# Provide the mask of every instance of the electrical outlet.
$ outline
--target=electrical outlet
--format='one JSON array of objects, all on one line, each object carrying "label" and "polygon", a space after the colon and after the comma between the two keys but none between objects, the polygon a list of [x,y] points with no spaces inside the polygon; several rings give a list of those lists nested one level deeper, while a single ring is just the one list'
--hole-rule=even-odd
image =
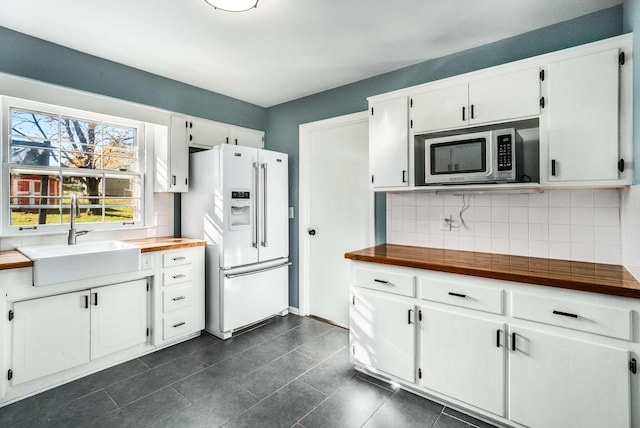
[{"label": "electrical outlet", "polygon": [[443,231],[451,231],[452,216],[450,215],[440,215],[440,230]]}]

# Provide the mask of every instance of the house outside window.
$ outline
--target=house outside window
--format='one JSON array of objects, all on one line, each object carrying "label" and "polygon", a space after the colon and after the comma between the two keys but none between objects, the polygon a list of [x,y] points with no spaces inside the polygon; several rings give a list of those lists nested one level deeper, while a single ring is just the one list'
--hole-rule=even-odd
[{"label": "house outside window", "polygon": [[85,223],[88,229],[113,229],[144,225],[144,181],[145,173],[144,150],[144,125],[135,121],[26,101],[8,104],[5,99],[2,112],[6,122],[3,150],[3,234],[11,234],[29,231],[56,232],[67,228],[70,221],[70,201],[72,193],[77,196],[80,212],[76,219],[77,223]]}]

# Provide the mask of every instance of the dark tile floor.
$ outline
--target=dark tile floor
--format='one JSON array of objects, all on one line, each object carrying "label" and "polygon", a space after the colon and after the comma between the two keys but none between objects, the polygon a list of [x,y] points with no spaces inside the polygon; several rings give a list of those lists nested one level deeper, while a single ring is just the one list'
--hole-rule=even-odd
[{"label": "dark tile floor", "polygon": [[354,371],[349,361],[347,331],[310,318],[289,315],[276,318],[255,329],[224,341],[205,334],[197,338],[130,361],[59,387],[0,409],[0,427],[240,427],[323,427],[422,427],[445,428],[492,427],[487,424]]}]

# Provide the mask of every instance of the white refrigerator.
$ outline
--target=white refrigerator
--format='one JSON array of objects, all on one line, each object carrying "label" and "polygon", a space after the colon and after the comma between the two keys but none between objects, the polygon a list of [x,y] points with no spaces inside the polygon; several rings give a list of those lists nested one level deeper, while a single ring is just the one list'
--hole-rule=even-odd
[{"label": "white refrigerator", "polygon": [[288,269],[289,265],[288,202],[288,155],[283,153],[234,145],[220,145],[212,149],[190,154],[190,186],[188,192],[181,195],[181,222],[182,236],[207,240],[206,253],[206,331],[222,339],[230,338],[233,332],[267,318],[288,313]]}]

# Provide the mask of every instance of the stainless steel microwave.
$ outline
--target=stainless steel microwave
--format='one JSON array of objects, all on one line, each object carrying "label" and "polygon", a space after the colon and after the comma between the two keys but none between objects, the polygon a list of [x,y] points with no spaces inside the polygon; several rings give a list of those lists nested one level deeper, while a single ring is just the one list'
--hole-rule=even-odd
[{"label": "stainless steel microwave", "polygon": [[517,157],[516,132],[514,128],[492,130],[467,134],[435,138],[425,140],[425,184],[489,183],[513,182],[517,180],[516,161]]}]

